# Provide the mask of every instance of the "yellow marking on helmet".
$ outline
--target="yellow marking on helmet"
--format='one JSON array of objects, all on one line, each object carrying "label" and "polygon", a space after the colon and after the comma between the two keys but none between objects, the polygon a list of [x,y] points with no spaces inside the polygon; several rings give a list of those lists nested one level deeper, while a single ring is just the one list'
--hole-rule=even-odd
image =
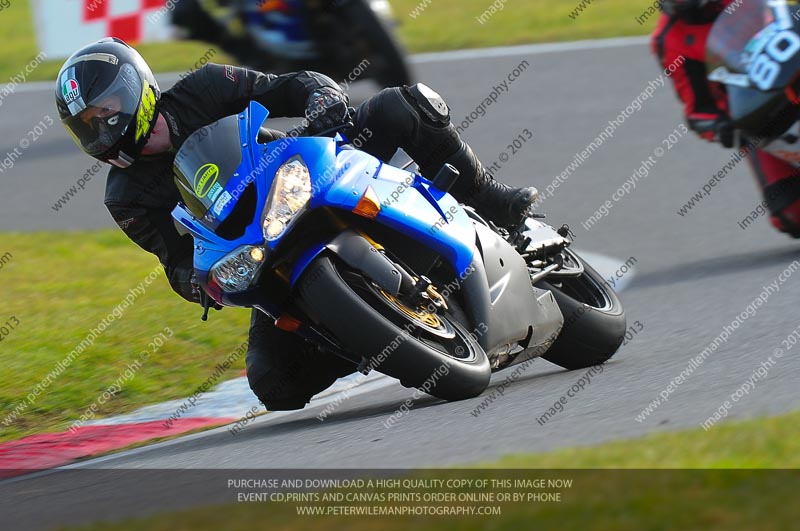
[{"label": "yellow marking on helmet", "polygon": [[154,92],[149,84],[145,84],[142,94],[141,102],[139,106],[137,117],[137,127],[135,139],[137,142],[142,138],[146,136],[150,129],[150,124],[154,115],[156,100]]}]

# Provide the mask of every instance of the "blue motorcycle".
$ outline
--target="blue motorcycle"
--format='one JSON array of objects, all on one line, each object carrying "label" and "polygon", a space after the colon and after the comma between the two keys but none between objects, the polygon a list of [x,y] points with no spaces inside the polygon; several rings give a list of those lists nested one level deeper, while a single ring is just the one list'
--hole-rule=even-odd
[{"label": "blue motorcycle", "polygon": [[283,139],[265,138],[263,126],[269,111],[253,101],[247,110],[200,129],[188,138],[175,157],[175,179],[183,200],[172,213],[180,230],[194,237],[194,265],[199,283],[220,305],[255,308],[269,316],[277,326],[316,344],[325,354],[342,356],[361,372],[376,370],[442,399],[455,400],[476,396],[487,388],[491,373],[539,356],[571,370],[607,361],[620,347],[627,323],[618,295],[571,248],[568,226],[556,230],[532,217],[511,232],[496,227],[446,193],[459,173],[446,164],[432,182],[406,167],[395,167],[357,149],[358,138],[350,142],[337,129],[313,138],[294,133]]}]

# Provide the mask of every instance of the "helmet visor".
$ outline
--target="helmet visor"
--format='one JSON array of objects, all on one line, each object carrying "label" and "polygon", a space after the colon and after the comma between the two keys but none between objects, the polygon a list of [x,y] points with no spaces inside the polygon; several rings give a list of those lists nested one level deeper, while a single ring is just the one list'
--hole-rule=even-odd
[{"label": "helmet visor", "polygon": [[129,64],[124,64],[111,84],[101,93],[85,101],[83,93],[74,78],[67,76],[62,85],[63,96],[71,114],[61,120],[69,132],[86,153],[92,156],[101,155],[115,146],[133,123],[134,117],[143,95],[143,83],[134,67]]}]

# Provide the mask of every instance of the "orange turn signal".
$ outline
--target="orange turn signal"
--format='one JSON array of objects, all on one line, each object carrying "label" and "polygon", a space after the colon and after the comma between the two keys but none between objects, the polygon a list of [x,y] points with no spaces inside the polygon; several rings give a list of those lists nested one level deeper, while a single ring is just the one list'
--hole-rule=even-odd
[{"label": "orange turn signal", "polygon": [[297,319],[286,314],[285,313],[275,321],[275,326],[280,329],[289,332],[294,332],[298,330],[302,323],[301,321]]},{"label": "orange turn signal", "polygon": [[352,212],[368,219],[375,219],[381,210],[379,198],[372,188],[368,185],[367,189],[355,207]]},{"label": "orange turn signal", "polygon": [[265,13],[271,11],[280,11],[278,10],[286,11],[286,8],[284,0],[263,0],[259,4],[258,11]]}]

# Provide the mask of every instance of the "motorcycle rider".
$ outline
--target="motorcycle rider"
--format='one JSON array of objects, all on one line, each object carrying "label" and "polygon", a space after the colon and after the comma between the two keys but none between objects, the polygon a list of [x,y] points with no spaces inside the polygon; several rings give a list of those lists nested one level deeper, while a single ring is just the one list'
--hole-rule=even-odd
[{"label": "motorcycle rider", "polygon": [[228,16],[229,22],[225,24],[222,18],[214,16],[215,10],[230,8],[231,0],[178,0],[172,12],[172,24],[181,30],[181,34],[190,39],[202,41],[218,46],[225,52],[239,61],[247,65],[260,68],[264,68],[269,62],[257,44],[240,25],[238,18]]},{"label": "motorcycle rider", "polygon": [[[179,35],[189,39],[202,41],[218,46],[242,64],[251,68],[264,71],[279,69],[282,62],[280,58],[270,55],[253,35],[252,21],[248,15],[253,12],[274,11],[280,12],[285,6],[283,0],[179,0],[172,12],[172,24],[179,29]],[[312,2],[306,0],[300,4],[309,31],[318,46],[326,46],[326,18],[323,13],[328,1]]]},{"label": "motorcycle rider", "polygon": [[[727,148],[734,147],[735,133],[727,112],[727,96],[723,85],[708,80],[705,64],[707,39],[714,21],[728,6],[735,7],[734,0],[662,0],[661,5],[662,14],[652,35],[652,50],[664,68],[680,65],[671,76],[675,91],[684,105],[684,113],[688,126],[701,137],[712,142],[718,142]],[[747,157],[771,215],[771,223],[779,230],[796,238],[800,237],[800,178],[797,168],[760,148],[751,146]]]},{"label": "motorcycle rider", "polygon": [[[106,181],[105,203],[113,219],[131,240],[160,259],[172,288],[189,302],[203,302],[205,295],[194,278],[192,237],[178,234],[170,214],[181,197],[173,180],[172,165],[177,151],[191,133],[224,117],[243,111],[252,99],[266,106],[274,117],[306,117],[308,132],[315,134],[351,120],[355,123],[343,132],[350,138],[366,138],[362,149],[385,161],[401,147],[417,162],[423,175],[431,179],[445,162],[458,168],[460,176],[450,193],[473,207],[483,216],[502,226],[516,226],[536,199],[535,188],[511,188],[494,180],[450,123],[449,108],[438,94],[423,84],[385,89],[353,110],[348,107],[348,96],[328,76],[306,71],[273,76],[231,65],[209,64],[181,79],[174,87],[162,93],[149,67],[139,53],[119,39],[107,38],[79,49],[64,63],[58,75],[55,96],[61,121],[83,152],[112,165]],[[246,363],[250,387],[269,410],[299,409],[339,377],[353,372],[355,367],[343,359],[316,351],[296,336],[278,329],[261,311],[253,310]],[[286,135],[273,130],[274,139]]]}]

